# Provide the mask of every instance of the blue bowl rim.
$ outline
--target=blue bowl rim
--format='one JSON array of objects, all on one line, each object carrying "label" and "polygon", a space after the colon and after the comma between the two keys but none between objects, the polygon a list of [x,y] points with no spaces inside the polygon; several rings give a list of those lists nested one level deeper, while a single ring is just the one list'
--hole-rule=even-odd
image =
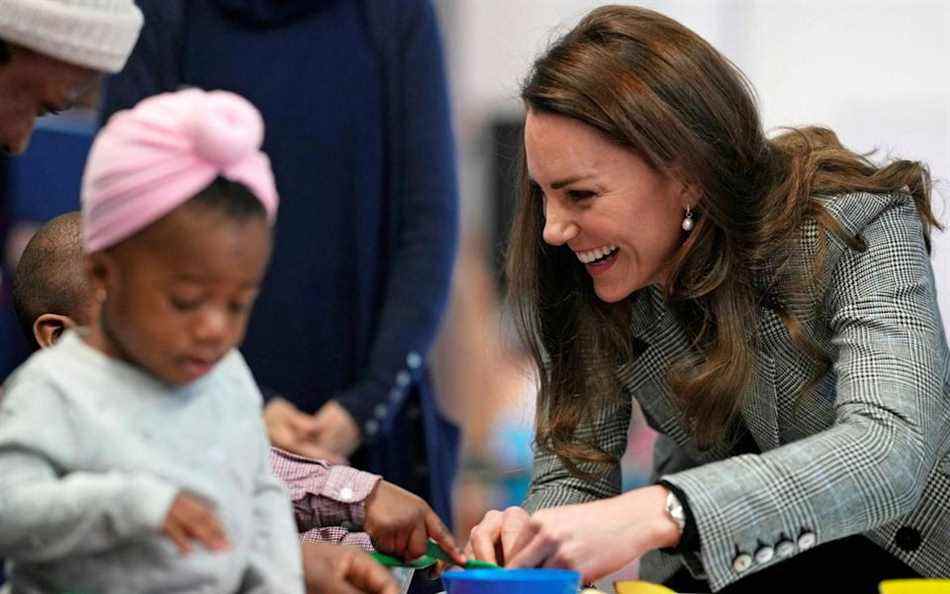
[{"label": "blue bowl rim", "polygon": [[562,582],[571,581],[580,582],[581,574],[573,570],[549,568],[538,568],[534,569],[506,569],[502,570],[490,569],[452,570],[443,574],[442,578],[447,581],[469,581],[492,582],[526,581],[537,582]]}]

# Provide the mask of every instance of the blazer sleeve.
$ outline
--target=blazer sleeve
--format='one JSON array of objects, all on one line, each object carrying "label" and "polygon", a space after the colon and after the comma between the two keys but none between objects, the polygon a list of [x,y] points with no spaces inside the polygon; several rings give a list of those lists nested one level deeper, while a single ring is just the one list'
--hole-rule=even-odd
[{"label": "blazer sleeve", "polygon": [[436,335],[447,300],[458,235],[458,194],[450,107],[440,38],[433,6],[427,1],[414,2],[417,12],[408,33],[399,77],[401,112],[396,114],[402,126],[401,140],[405,170],[399,173],[402,191],[398,193],[400,219],[379,322],[367,365],[362,371],[360,381],[336,397],[361,425],[372,417],[374,407],[385,400],[391,389],[405,389],[418,371]]},{"label": "blazer sleeve", "polygon": [[863,251],[847,251],[833,264],[824,306],[836,356],[832,366],[836,385],[834,425],[824,431],[759,455],[743,455],[662,477],[686,492],[701,538],[700,556],[712,589],[717,590],[743,576],[781,561],[780,554],[755,556],[762,547],[785,540],[795,545],[782,551],[793,556],[805,548],[876,528],[914,510],[937,458],[938,445],[948,429],[948,398],[942,382],[948,362],[936,301],[933,273],[925,246],[922,226],[912,202],[894,203],[860,230],[869,247]]},{"label": "blazer sleeve", "polygon": [[[551,507],[588,502],[621,494],[622,479],[619,459],[625,451],[632,410],[632,400],[625,395],[596,412],[590,421],[578,428],[576,436],[580,439],[593,440],[602,450],[618,459],[615,463],[597,473],[592,480],[573,476],[562,460],[554,454],[535,448],[532,481],[524,506],[530,512]],[[595,467],[581,465],[582,470],[595,471]]]}]

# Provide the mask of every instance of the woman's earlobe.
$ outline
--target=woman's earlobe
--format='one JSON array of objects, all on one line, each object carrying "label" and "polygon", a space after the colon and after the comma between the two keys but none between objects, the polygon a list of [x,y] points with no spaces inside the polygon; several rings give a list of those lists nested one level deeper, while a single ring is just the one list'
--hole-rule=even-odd
[{"label": "woman's earlobe", "polygon": [[694,225],[693,212],[691,207],[687,204],[685,215],[681,225],[682,230],[688,233],[693,229]]}]

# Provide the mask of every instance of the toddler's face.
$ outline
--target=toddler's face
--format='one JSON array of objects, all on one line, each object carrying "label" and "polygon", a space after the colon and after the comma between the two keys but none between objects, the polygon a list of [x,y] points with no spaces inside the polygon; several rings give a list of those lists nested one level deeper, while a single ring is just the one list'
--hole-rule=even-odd
[{"label": "toddler's face", "polygon": [[270,256],[271,232],[263,216],[237,221],[211,209],[185,205],[101,257],[99,277],[106,291],[99,325],[108,354],[136,364],[170,385],[184,385],[202,376],[243,339],[250,313]]}]

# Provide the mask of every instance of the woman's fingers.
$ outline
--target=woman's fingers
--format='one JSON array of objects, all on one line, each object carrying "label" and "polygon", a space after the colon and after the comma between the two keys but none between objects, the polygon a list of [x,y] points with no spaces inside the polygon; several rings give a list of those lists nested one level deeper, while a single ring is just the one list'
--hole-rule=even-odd
[{"label": "woman's fingers", "polygon": [[525,528],[530,523],[530,517],[525,509],[518,507],[509,507],[503,512],[502,519],[502,524],[500,532],[501,546],[503,553],[503,558],[506,560],[512,559],[517,553],[528,542],[519,543],[519,539],[524,534]]},{"label": "woman's fingers", "polygon": [[495,510],[489,511],[478,525],[472,530],[466,552],[477,559],[507,565],[507,561],[519,550],[518,542],[521,534],[530,521],[530,515],[521,507],[510,507],[503,512]]},{"label": "woman's fingers", "polygon": [[317,419],[313,416],[302,412],[295,408],[288,412],[288,423],[294,432],[296,432],[300,438],[313,438],[318,434],[319,426]]},{"label": "woman's fingers", "polygon": [[515,546],[520,549],[505,566],[511,568],[530,568],[543,566],[556,549],[558,544],[556,540],[547,536],[542,527],[535,523],[528,523]]},{"label": "woman's fingers", "polygon": [[482,521],[471,530],[469,545],[475,558],[483,561],[487,561],[493,563],[498,563],[495,552],[495,545],[499,542],[502,523],[502,513],[496,510],[493,510],[486,513]]}]

